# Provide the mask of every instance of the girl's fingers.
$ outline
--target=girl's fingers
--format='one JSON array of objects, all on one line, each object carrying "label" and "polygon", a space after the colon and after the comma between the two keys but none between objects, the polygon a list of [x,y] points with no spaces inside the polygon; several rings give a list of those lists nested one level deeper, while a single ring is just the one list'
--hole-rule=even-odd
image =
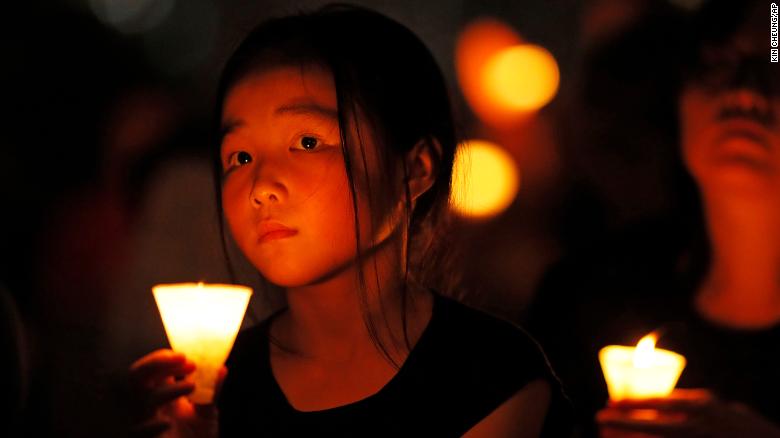
[{"label": "girl's fingers", "polygon": [[158,384],[167,378],[190,373],[195,369],[194,363],[188,361],[184,355],[168,350],[159,350],[145,356],[133,363],[130,367],[130,376],[134,383],[146,386],[153,386]]},{"label": "girl's fingers", "polygon": [[659,398],[635,400],[625,400],[618,402],[609,402],[609,409],[614,409],[626,411],[641,409],[653,409],[661,411],[674,411],[689,414],[699,414],[711,409],[716,406],[717,400],[708,390],[693,389],[691,390],[675,390],[670,396],[663,398]]},{"label": "girl's fingers", "polygon": [[219,369],[215,388],[215,392],[214,399],[216,400],[221,391],[222,385],[227,374],[228,373],[228,369],[224,366],[223,366]]},{"label": "girl's fingers", "polygon": [[173,401],[192,392],[195,387],[194,383],[186,381],[182,381],[155,388],[149,395],[148,403],[151,407],[155,407],[163,405]]},{"label": "girl's fingers", "polygon": [[158,419],[154,419],[140,424],[133,428],[132,435],[133,437],[144,438],[158,437],[159,436],[171,427],[170,423],[166,421]]},{"label": "girl's fingers", "polygon": [[218,417],[218,412],[214,403],[205,405],[194,404],[193,407],[195,415],[199,418],[207,421],[212,420],[216,421]]},{"label": "girl's fingers", "polygon": [[696,401],[663,399],[653,400],[635,401],[628,403],[619,403],[610,406],[610,409],[624,411],[628,411],[640,409],[653,409],[661,411],[671,411],[682,412],[692,414],[697,414],[707,410],[711,406],[711,402],[699,400]]},{"label": "girl's fingers", "polygon": [[131,370],[134,369],[141,368],[153,362],[157,362],[161,360],[169,360],[173,359],[177,360],[184,357],[182,353],[177,353],[169,349],[159,349],[148,354],[135,361],[131,366]]},{"label": "girl's fingers", "polygon": [[698,415],[693,415],[689,412],[678,410],[669,410],[657,409],[657,405],[646,404],[644,408],[630,409],[611,407],[598,411],[596,418],[600,429],[614,433],[620,437],[620,433],[629,434],[648,434],[666,437],[689,437],[701,424],[702,417]]},{"label": "girl's fingers", "polygon": [[688,421],[639,420],[623,419],[599,419],[600,427],[607,429],[616,429],[620,431],[658,435],[666,437],[689,436],[693,425]]}]

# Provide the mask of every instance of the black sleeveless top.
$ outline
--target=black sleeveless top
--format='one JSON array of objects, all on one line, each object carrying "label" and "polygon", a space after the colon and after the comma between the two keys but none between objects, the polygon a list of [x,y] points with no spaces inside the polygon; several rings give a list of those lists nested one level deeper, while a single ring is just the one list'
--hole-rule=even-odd
[{"label": "black sleeveless top", "polygon": [[461,436],[530,382],[537,379],[544,379],[550,383],[553,395],[545,426],[546,436],[561,436],[559,430],[566,428],[565,406],[558,382],[536,342],[520,328],[434,292],[433,312],[428,325],[396,375],[375,394],[352,403],[320,411],[301,412],[291,406],[273,376],[270,364],[268,330],[273,317],[239,334],[226,365],[229,370],[217,402],[220,418],[220,436],[224,438],[240,436],[411,436],[450,437]]}]

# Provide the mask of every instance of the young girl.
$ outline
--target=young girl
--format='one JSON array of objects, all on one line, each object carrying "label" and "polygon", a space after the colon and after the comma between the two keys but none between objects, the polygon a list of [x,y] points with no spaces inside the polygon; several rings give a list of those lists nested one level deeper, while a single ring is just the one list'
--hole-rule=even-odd
[{"label": "young girl", "polygon": [[218,97],[221,131],[218,165],[222,205],[232,235],[241,250],[264,277],[286,289],[288,306],[262,323],[239,334],[226,366],[227,372],[213,406],[191,406],[183,396],[194,389],[188,381],[173,379],[191,372],[195,365],[165,349],[143,357],[130,368],[133,378],[146,397],[149,416],[139,429],[153,435],[168,428],[179,436],[271,436],[308,436],[316,434],[351,436],[492,436],[534,437],[551,430],[551,417],[560,395],[557,382],[535,342],[517,327],[451,300],[425,284],[442,275],[435,238],[446,215],[456,141],[449,101],[443,77],[428,49],[406,27],[379,14],[356,7],[330,6],[313,13],[272,20],[256,28],[235,52],[222,74]]}]

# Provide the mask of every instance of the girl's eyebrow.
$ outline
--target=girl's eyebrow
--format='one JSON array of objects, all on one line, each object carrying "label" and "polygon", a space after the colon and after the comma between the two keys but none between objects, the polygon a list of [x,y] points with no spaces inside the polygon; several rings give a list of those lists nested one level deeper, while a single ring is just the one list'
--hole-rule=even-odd
[{"label": "girl's eyebrow", "polygon": [[229,119],[221,124],[220,131],[220,135],[219,137],[221,142],[225,136],[229,134],[236,129],[244,125],[243,121],[235,119]]},{"label": "girl's eyebrow", "polygon": [[308,101],[304,101],[302,102],[296,102],[278,107],[274,112],[275,115],[291,114],[296,115],[314,115],[326,118],[336,122],[338,118],[336,109],[324,107],[316,103]]},{"label": "girl's eyebrow", "polygon": [[[325,107],[313,102],[307,101],[303,101],[279,106],[274,112],[275,115],[282,115],[286,114],[299,115],[313,115],[325,118],[333,122],[338,122],[337,110],[332,108]],[[222,123],[220,129],[220,142],[226,136],[236,129],[242,127],[245,123],[241,119],[229,118]]]}]

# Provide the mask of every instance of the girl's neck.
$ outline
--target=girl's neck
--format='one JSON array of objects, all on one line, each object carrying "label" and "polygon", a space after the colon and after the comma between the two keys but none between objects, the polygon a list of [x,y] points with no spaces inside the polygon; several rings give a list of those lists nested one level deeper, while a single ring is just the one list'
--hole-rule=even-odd
[{"label": "girl's neck", "polygon": [[730,199],[712,197],[705,200],[705,208],[708,232],[712,249],[710,268],[695,298],[695,306],[700,314],[722,325],[746,329],[767,327],[780,322],[780,212],[776,203],[766,199],[752,199],[745,197]]},{"label": "girl's neck", "polygon": [[[270,332],[283,346],[302,358],[327,362],[345,362],[367,355],[374,355],[378,353],[376,346],[366,326],[365,315],[369,316],[376,331],[376,335],[396,362],[401,363],[408,353],[404,338],[402,294],[404,275],[397,248],[393,248],[393,238],[376,247],[364,258],[363,269],[366,286],[365,303],[361,303],[361,298],[357,276],[358,267],[356,263],[319,283],[287,289],[288,310],[275,320]],[[415,344],[430,318],[432,305],[432,293],[409,284],[407,288],[406,316],[408,337],[411,345]]]}]

